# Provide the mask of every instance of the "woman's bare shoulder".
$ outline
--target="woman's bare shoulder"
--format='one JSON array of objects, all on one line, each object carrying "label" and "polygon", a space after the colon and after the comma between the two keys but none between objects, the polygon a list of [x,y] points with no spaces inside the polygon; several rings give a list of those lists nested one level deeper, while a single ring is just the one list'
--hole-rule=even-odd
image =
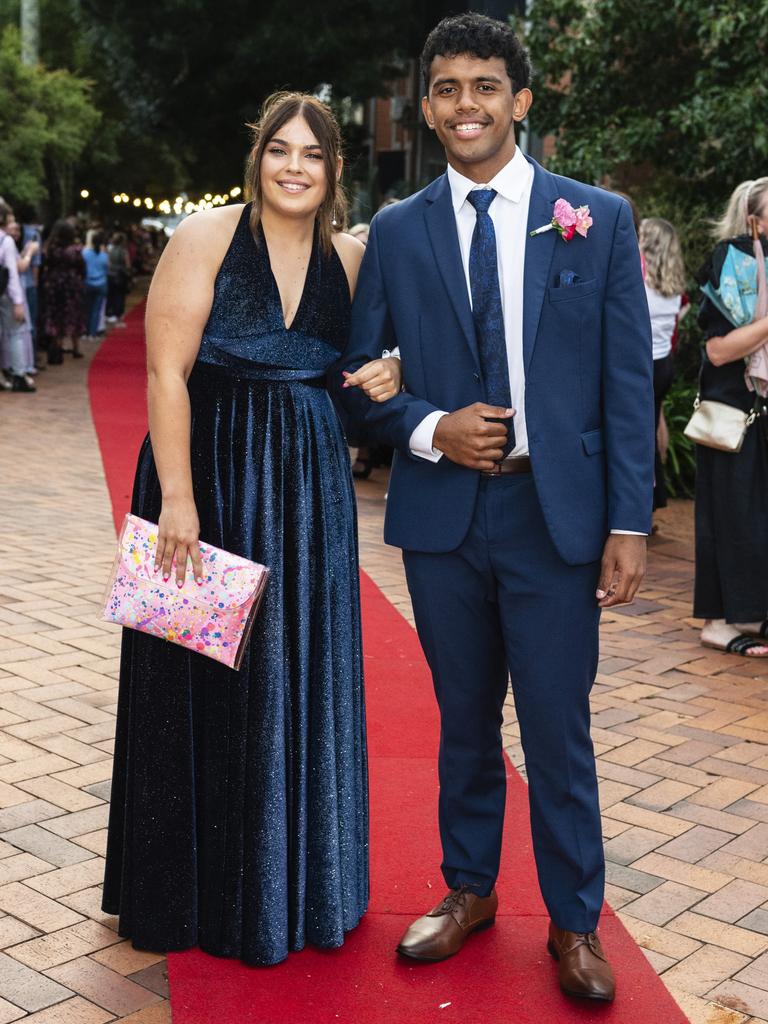
[{"label": "woman's bare shoulder", "polygon": [[211,240],[226,236],[230,239],[236,228],[245,204],[232,204],[232,205],[203,210],[191,214],[178,224],[173,237],[179,236],[185,240],[204,238]]},{"label": "woman's bare shoulder", "polygon": [[365,246],[356,238],[344,232],[335,232],[332,237],[334,247],[340,259],[348,280],[351,294],[354,295],[358,274],[365,250]]},{"label": "woman's bare shoulder", "polygon": [[358,266],[361,261],[365,251],[365,246],[357,238],[345,232],[337,232],[332,235],[332,241],[343,263],[347,258],[351,261],[356,261]]},{"label": "woman's bare shoulder", "polygon": [[195,212],[179,223],[163,255],[185,259],[192,259],[218,269],[230,244],[243,210],[243,203],[234,205]]}]

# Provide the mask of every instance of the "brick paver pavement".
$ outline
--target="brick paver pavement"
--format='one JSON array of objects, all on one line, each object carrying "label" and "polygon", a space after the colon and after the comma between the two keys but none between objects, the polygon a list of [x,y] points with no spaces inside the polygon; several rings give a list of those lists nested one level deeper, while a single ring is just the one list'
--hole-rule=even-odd
[{"label": "brick paver pavement", "polygon": [[86,377],[94,346],[87,346],[88,357],[40,373],[38,394],[0,393],[0,863],[0,1024],[101,1024],[118,1019],[135,1024],[164,1024],[171,1021],[163,956],[136,951],[116,935],[116,920],[100,911],[119,650],[119,629],[99,620],[98,611],[114,554],[115,535],[96,437],[89,412]]},{"label": "brick paver pavement", "polygon": [[[592,698],[594,743],[597,752],[607,861],[607,897],[693,1024],[756,1024],[768,1018],[768,664],[701,648],[695,621],[690,617],[693,568],[692,503],[678,502],[656,514],[660,532],[651,539],[648,574],[635,605],[603,614],[600,668]],[[377,470],[369,481],[358,484],[362,565],[410,622],[413,618],[399,554],[380,539],[387,474]],[[525,773],[512,697],[507,701],[504,730],[505,746],[514,764]]]},{"label": "brick paver pavement", "polygon": [[[97,617],[113,554],[114,530],[97,444],[87,406],[86,359],[41,373],[38,395],[0,394],[0,480],[3,484],[0,534],[0,1024],[21,1020],[34,1024],[159,1024],[170,1020],[163,957],[135,951],[115,934],[116,920],[99,911],[120,633]],[[683,503],[659,515],[660,534],[652,540],[649,575],[635,606],[604,615],[602,657],[593,703],[611,901],[694,1024],[754,1024],[768,1017],[768,665],[701,649],[689,611],[692,570],[690,504]],[[408,619],[411,615],[399,554],[380,540],[386,476],[380,470],[358,488],[362,565]],[[513,763],[523,768],[514,708],[509,702],[503,731]]]}]

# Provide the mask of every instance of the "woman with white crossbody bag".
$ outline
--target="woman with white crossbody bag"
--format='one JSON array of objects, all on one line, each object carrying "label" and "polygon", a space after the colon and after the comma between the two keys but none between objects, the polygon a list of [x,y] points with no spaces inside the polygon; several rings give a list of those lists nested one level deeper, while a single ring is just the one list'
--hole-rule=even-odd
[{"label": "woman with white crossbody bag", "polygon": [[749,657],[768,657],[768,403],[768,348],[768,327],[765,262],[768,251],[768,177],[742,183],[734,190],[723,216],[715,225],[716,248],[698,276],[704,295],[699,317],[707,335],[694,412],[685,432],[697,445],[696,514],[696,566],[694,616],[705,620],[700,639],[705,646]]}]

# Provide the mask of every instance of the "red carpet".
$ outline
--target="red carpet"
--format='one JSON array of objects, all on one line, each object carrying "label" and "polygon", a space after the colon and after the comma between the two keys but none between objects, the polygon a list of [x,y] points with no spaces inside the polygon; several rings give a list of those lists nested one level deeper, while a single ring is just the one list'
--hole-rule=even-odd
[{"label": "red carpet", "polygon": [[88,378],[92,415],[98,438],[116,526],[118,529],[129,507],[138,452],[147,430],[145,349],[143,327],[144,304],[140,303],[126,318],[126,328],[113,330],[100,348],[91,365]]},{"label": "red carpet", "polygon": [[[474,937],[459,957],[433,966],[399,960],[392,951],[407,924],[439,900],[443,893],[436,819],[438,725],[430,678],[415,633],[367,576],[362,575],[362,588],[371,783],[371,854],[372,894],[369,914],[340,950],[325,952],[310,948],[274,968],[258,969],[193,951],[168,956],[173,1024],[496,1024],[568,1024],[572,1021],[638,1024],[660,1018],[667,1024],[683,1024],[686,1020],[630,936],[607,907],[600,931],[619,979],[619,994],[613,1005],[574,1003],[558,992],[555,967],[545,950],[547,915],[538,893],[532,854],[525,785],[510,765],[503,867],[498,886],[501,909],[496,927]],[[146,429],[141,309],[135,310],[125,331],[112,333],[93,362],[89,380],[92,407],[117,523],[127,509],[136,454]]]}]

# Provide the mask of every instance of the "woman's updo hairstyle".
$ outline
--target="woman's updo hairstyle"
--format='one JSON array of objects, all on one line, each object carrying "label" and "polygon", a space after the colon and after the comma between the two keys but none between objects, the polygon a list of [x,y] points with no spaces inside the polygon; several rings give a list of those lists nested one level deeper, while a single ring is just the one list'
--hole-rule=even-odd
[{"label": "woman's updo hairstyle", "polygon": [[337,178],[337,164],[342,152],[341,133],[336,119],[329,106],[313,96],[304,93],[281,91],[273,94],[265,102],[258,122],[248,125],[252,132],[252,148],[247,161],[245,173],[245,199],[253,201],[250,219],[251,229],[255,233],[261,219],[263,201],[260,176],[261,163],[266,147],[284,125],[296,117],[303,118],[319,143],[326,173],[326,195],[316,216],[322,246],[328,254],[331,250],[333,233],[346,228],[347,200],[345,190]]},{"label": "woman's updo hairstyle", "polygon": [[764,216],[768,205],[768,177],[764,176],[753,180],[746,180],[737,185],[731,195],[721,218],[712,223],[713,234],[717,242],[750,233],[750,218]]}]

